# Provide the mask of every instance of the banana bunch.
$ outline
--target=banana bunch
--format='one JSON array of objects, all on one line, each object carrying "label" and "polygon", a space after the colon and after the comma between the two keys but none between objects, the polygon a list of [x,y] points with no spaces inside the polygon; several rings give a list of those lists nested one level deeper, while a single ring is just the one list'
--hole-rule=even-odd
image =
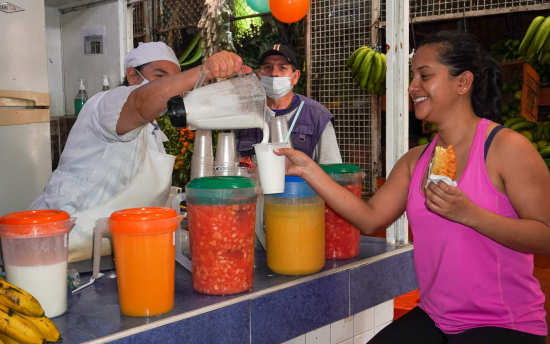
[{"label": "banana bunch", "polygon": [[541,65],[547,64],[550,65],[550,17],[537,16],[531,23],[518,49],[519,60],[520,58],[531,64],[537,62]]},{"label": "banana bunch", "polygon": [[53,322],[48,318],[44,316],[44,311],[37,300],[30,294],[24,290],[3,280],[0,280],[0,341],[9,344],[42,344],[47,341],[52,342],[57,342],[60,338],[60,334]]},{"label": "banana bunch", "polygon": [[386,55],[376,51],[366,46],[362,46],[352,53],[346,63],[346,67],[351,70],[356,82],[362,90],[366,90],[370,93],[380,95],[386,92],[385,82],[386,70]]},{"label": "banana bunch", "polygon": [[516,117],[510,118],[504,122],[504,126],[518,132],[527,138],[543,158],[550,158],[550,121],[542,122],[535,122],[527,121],[523,116],[518,116]]},{"label": "banana bunch", "polygon": [[[201,45],[202,39],[200,33],[197,33],[189,45],[184,52],[179,58],[180,66],[186,66],[191,64],[199,60],[202,56],[202,50]],[[185,61],[194,49],[196,50],[191,57],[186,61]]]},{"label": "banana bunch", "polygon": [[490,48],[490,52],[493,57],[500,63],[515,61],[518,59],[518,47],[520,44],[519,40],[508,39],[504,42],[494,43]]}]

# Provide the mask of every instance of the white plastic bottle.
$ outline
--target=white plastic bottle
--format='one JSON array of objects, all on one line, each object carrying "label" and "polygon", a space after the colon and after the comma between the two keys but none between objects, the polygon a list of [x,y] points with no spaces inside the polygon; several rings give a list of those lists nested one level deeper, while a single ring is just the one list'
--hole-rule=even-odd
[{"label": "white plastic bottle", "polygon": [[109,90],[110,86],[109,88],[109,84],[108,75],[107,74],[103,74],[103,84],[102,84],[103,86],[102,91],[106,91]]},{"label": "white plastic bottle", "polygon": [[80,79],[79,91],[75,97],[74,101],[75,109],[75,116],[79,116],[78,115],[86,101],[89,99],[87,92],[86,94],[84,83],[84,79]]}]

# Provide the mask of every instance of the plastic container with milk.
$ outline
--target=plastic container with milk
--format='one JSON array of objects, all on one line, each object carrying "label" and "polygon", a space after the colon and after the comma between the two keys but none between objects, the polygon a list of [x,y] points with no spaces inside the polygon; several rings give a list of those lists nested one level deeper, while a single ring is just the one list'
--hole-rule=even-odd
[{"label": "plastic container with milk", "polygon": [[55,317],[67,312],[67,274],[68,234],[76,218],[71,218],[68,213],[58,210],[35,210],[7,214],[0,217],[0,235],[2,243],[3,255],[7,281],[27,291],[37,299],[44,310],[47,317]]},{"label": "plastic container with milk", "polygon": [[267,142],[269,135],[269,127],[265,120],[266,99],[265,92],[256,75],[252,74],[245,76],[243,72],[237,77],[203,86],[204,78],[211,72],[207,70],[201,73],[193,90],[185,94],[183,98],[178,96],[171,98],[167,105],[173,127],[180,128],[189,125],[190,129],[226,130],[231,129],[259,128],[263,130],[263,142]]}]

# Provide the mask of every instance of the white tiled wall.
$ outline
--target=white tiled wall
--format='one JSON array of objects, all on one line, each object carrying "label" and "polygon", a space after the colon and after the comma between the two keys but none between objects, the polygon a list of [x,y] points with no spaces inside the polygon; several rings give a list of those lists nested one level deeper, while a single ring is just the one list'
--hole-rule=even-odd
[{"label": "white tiled wall", "polygon": [[366,344],[377,333],[392,322],[393,316],[393,299],[347,318],[336,322],[295,338],[282,344]]}]

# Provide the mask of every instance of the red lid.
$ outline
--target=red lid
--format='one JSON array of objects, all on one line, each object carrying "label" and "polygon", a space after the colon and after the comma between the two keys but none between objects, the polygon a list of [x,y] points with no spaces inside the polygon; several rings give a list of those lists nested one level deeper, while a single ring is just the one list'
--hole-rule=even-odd
[{"label": "red lid", "polygon": [[69,231],[74,221],[70,221],[70,216],[67,212],[59,210],[32,210],[6,214],[0,217],[0,236],[7,237],[26,237],[47,236],[62,233]]},{"label": "red lid", "polygon": [[109,220],[109,230],[114,233],[129,234],[148,234],[161,233],[175,230],[181,219],[173,208],[157,207],[147,207],[145,208],[136,208],[120,210],[112,213]]}]

